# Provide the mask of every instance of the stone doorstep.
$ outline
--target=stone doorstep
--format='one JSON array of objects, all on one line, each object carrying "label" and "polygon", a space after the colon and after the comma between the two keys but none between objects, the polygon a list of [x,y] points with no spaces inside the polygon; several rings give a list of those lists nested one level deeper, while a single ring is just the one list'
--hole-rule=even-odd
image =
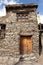
[{"label": "stone doorstep", "polygon": [[34,55],[33,53],[29,55],[25,54],[20,56],[20,59],[25,61],[29,61],[31,60],[35,61],[33,60],[37,61],[37,59]]},{"label": "stone doorstep", "polygon": [[30,53],[32,54],[27,54],[21,55],[19,56],[26,57],[33,57],[34,55],[34,53]]},{"label": "stone doorstep", "polygon": [[30,57],[22,58],[27,61],[34,60],[36,59],[35,55],[34,57]]}]

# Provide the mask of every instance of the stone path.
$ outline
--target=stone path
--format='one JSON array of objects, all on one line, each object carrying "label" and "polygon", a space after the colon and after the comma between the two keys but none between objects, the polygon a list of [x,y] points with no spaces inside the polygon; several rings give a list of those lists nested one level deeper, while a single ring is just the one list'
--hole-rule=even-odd
[{"label": "stone path", "polygon": [[33,62],[23,61],[21,61],[15,64],[16,65],[43,65],[39,63],[37,62],[35,62],[31,63]]},{"label": "stone path", "polygon": [[38,61],[40,63],[43,65],[43,46],[42,48],[42,52],[40,57]]},{"label": "stone path", "polygon": [[38,60],[38,62],[36,61],[37,62],[31,61],[29,61],[29,59],[22,61],[17,62],[15,65],[43,65],[43,51],[42,54]]},{"label": "stone path", "polygon": [[40,63],[43,65],[43,35],[42,37],[42,41],[41,39],[42,45],[42,52],[40,57],[38,61]]},{"label": "stone path", "polygon": [[17,62],[15,65],[43,65],[43,56],[42,54],[38,60],[38,62],[36,61],[37,62],[26,60]]},{"label": "stone path", "polygon": [[40,63],[43,65],[43,55],[41,55],[38,61]]}]

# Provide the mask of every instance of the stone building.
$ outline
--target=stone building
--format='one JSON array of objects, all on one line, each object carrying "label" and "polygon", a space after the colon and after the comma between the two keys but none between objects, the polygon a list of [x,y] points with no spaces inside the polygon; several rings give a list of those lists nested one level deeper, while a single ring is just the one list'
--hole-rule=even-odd
[{"label": "stone building", "polygon": [[0,62],[1,63],[5,65],[12,65],[12,64],[17,62],[18,60],[19,62],[19,59],[22,55],[25,59],[25,61],[27,57],[28,60],[37,60],[37,59],[39,56],[39,37],[38,28],[37,15],[36,10],[38,6],[37,4],[18,4],[16,5],[7,5],[6,7],[7,15],[4,17],[0,18],[0,59],[1,57]]}]

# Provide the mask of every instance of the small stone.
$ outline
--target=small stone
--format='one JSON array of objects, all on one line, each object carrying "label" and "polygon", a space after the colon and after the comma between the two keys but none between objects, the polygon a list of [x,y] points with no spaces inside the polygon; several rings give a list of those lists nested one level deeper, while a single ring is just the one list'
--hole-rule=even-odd
[{"label": "small stone", "polygon": [[35,56],[30,58],[33,59],[33,60],[37,58]]},{"label": "small stone", "polygon": [[29,55],[30,57],[34,56],[34,53],[32,53]]}]

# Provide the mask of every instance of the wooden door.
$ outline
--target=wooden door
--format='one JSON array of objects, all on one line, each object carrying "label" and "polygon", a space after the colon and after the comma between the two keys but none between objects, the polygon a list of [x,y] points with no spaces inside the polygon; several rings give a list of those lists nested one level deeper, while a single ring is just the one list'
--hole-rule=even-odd
[{"label": "wooden door", "polygon": [[30,53],[28,52],[32,51],[32,41],[31,37],[29,38],[27,38],[27,47],[28,45],[27,49],[27,53]]},{"label": "wooden door", "polygon": [[21,37],[20,46],[20,50],[21,54],[26,54],[31,51],[32,51],[32,41],[31,37]]}]

